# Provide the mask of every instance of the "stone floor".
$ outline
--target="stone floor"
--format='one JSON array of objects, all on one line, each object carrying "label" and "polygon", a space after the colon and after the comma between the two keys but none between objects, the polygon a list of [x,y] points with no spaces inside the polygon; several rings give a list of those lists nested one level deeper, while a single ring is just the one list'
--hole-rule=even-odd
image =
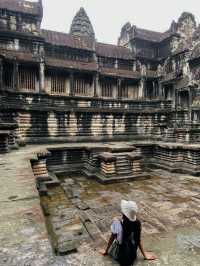
[{"label": "stone floor", "polygon": [[[59,209],[66,212],[70,209],[80,209],[87,214],[92,222],[87,229],[89,238],[85,233],[77,252],[66,256],[55,256],[51,247],[51,242],[47,233],[44,217],[40,207],[40,200],[36,191],[34,178],[29,161],[41,147],[32,146],[4,155],[0,155],[0,171],[1,175],[0,182],[1,189],[0,198],[0,265],[11,266],[38,266],[42,265],[59,266],[71,266],[88,265],[104,266],[115,265],[112,261],[99,255],[98,251],[104,244],[109,235],[109,228],[112,217],[119,214],[119,204],[121,199],[132,199],[138,202],[140,209],[139,215],[143,225],[143,234],[144,244],[147,250],[152,251],[158,256],[158,260],[151,262],[144,261],[139,253],[137,266],[149,265],[196,266],[200,265],[200,178],[186,175],[173,174],[158,170],[154,170],[151,179],[141,180],[113,185],[102,185],[81,176],[65,176],[66,180],[74,179],[74,194],[71,198],[64,189],[64,181],[62,187],[66,197],[66,205],[58,203],[63,200],[63,194],[54,206],[50,205],[51,211]],[[61,190],[55,191],[50,191],[57,196]],[[62,237],[62,225],[58,228]]]}]

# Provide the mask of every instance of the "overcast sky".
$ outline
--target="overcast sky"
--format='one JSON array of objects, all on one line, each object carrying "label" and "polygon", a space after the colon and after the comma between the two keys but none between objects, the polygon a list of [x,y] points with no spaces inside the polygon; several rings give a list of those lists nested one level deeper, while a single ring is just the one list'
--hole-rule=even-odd
[{"label": "overcast sky", "polygon": [[69,31],[72,20],[75,14],[79,9],[80,7],[84,7],[93,25],[96,35],[98,41],[116,44],[120,33],[121,28],[125,23],[129,21],[139,27],[159,31],[164,31],[168,29],[173,19],[177,20],[181,13],[184,11],[192,12],[196,17],[198,24],[200,17],[200,0],[43,0],[44,11],[44,15],[42,27],[48,29],[65,32]]}]

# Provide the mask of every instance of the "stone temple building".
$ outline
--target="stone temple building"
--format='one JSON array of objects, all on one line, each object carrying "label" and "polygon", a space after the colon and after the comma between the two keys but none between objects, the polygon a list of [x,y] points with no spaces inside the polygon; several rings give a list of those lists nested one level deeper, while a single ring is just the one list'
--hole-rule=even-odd
[{"label": "stone temple building", "polygon": [[[199,174],[200,148],[197,144],[200,142],[200,29],[193,14],[184,12],[176,23],[174,20],[165,32],[156,32],[140,28],[127,22],[122,28],[117,44],[113,45],[99,42],[96,38],[94,29],[88,16],[83,8],[79,10],[73,19],[69,33],[65,33],[42,29],[41,25],[43,14],[42,1],[34,2],[11,0],[0,0],[0,150],[4,152],[28,144],[68,142],[99,142],[100,148],[102,142],[111,141],[133,141],[142,158],[144,163],[176,171],[187,171],[194,174]],[[102,160],[116,160],[107,150],[103,150]],[[90,150],[81,155],[91,159],[94,155]],[[115,173],[115,163],[110,163],[107,170]]]},{"label": "stone temple building", "polygon": [[[112,218],[119,214],[121,199],[132,199],[139,203],[140,214],[146,245],[159,256],[154,265],[186,265],[199,266],[200,190],[200,169],[200,25],[197,25],[194,15],[186,12],[182,13],[177,21],[173,21],[165,32],[155,32],[127,23],[122,27],[117,44],[113,45],[99,42],[91,22],[84,9],[80,8],[72,21],[69,33],[65,33],[42,29],[43,8],[42,0],[31,2],[23,0],[0,0],[0,188],[0,265],[9,266],[32,265],[111,266],[110,258],[99,255],[98,248],[106,245]],[[148,265],[140,259],[137,266]]]}]

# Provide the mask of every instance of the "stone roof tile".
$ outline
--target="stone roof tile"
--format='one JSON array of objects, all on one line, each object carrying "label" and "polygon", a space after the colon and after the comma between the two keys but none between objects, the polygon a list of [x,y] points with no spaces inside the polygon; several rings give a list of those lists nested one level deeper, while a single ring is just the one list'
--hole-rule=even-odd
[{"label": "stone roof tile", "polygon": [[113,58],[124,59],[130,60],[134,58],[133,57],[131,50],[127,48],[120,46],[108,44],[102,43],[96,43],[96,51],[98,56],[107,57]]},{"label": "stone roof tile", "polygon": [[149,41],[154,42],[160,42],[164,40],[165,39],[166,39],[172,35],[173,33],[169,31],[164,32],[164,33],[148,30],[140,28],[136,28],[134,32],[134,38],[138,38],[140,39]]},{"label": "stone roof tile", "polygon": [[87,37],[79,37],[73,36],[69,34],[48,30],[42,30],[42,35],[47,43],[49,43],[53,45],[64,46],[65,46],[77,49],[89,50],[93,50],[93,40]]}]

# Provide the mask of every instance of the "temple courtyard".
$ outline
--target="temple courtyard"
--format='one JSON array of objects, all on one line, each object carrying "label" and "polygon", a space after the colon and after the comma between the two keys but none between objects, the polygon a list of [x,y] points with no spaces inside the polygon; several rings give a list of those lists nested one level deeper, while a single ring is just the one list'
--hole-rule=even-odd
[{"label": "temple courtyard", "polygon": [[[99,254],[99,250],[106,245],[106,241],[109,237],[110,224],[114,216],[120,215],[120,203],[121,199],[135,200],[138,204],[140,209],[139,216],[143,225],[143,235],[145,250],[154,252],[159,258],[153,262],[144,261],[139,252],[137,265],[150,265],[195,266],[199,265],[200,255],[200,179],[190,175],[171,173],[158,169],[148,170],[149,176],[126,182],[110,184],[101,184],[95,180],[78,173],[61,173],[56,176],[60,182],[56,185],[55,183],[48,187],[48,193],[39,196],[36,186],[36,182],[30,162],[38,152],[47,148],[52,148],[56,145],[41,146],[28,146],[0,156],[0,169],[1,173],[0,184],[1,188],[0,199],[0,265],[38,266],[45,265],[59,266],[63,265],[76,266],[84,265],[89,266],[117,265],[107,257],[103,257]],[[62,144],[56,146],[62,147]]]}]

